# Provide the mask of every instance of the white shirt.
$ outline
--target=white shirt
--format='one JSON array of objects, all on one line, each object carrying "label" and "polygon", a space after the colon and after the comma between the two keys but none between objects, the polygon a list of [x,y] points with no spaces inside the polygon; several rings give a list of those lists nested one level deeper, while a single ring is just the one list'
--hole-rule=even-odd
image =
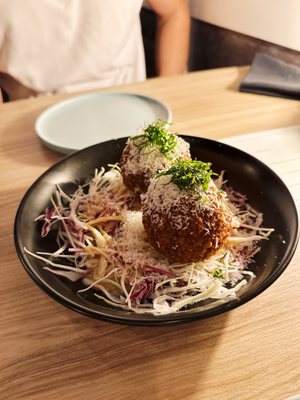
[{"label": "white shirt", "polygon": [[70,92],[93,88],[99,88],[145,80],[145,63],[139,16],[143,0],[0,0],[0,83],[12,99],[29,95],[35,95],[59,92]]}]

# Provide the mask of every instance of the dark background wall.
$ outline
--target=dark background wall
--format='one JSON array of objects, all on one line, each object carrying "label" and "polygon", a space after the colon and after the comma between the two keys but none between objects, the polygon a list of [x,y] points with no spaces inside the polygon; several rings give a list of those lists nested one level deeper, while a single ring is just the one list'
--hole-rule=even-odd
[{"label": "dark background wall", "polygon": [[[191,23],[190,51],[189,64],[189,71],[231,66],[250,65],[257,52],[263,52],[272,55],[289,63],[300,66],[300,52],[292,50],[258,39],[209,24],[192,18]],[[146,58],[147,76],[151,77],[155,76],[155,51],[154,53],[155,41],[156,20],[154,12],[144,8],[141,13],[142,28]]]}]

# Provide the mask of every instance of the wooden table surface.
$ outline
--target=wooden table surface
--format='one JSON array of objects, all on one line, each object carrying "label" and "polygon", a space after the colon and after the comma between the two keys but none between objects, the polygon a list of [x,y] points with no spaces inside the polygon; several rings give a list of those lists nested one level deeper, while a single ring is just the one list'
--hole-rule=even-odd
[{"label": "wooden table surface", "polygon": [[[0,146],[1,202],[0,235],[1,278],[0,293],[1,298],[0,339],[0,399],[128,399],[132,400],[199,399],[283,399],[300,392],[300,277],[299,270],[300,256],[299,247],[289,267],[275,283],[257,298],[228,313],[205,320],[175,326],[155,327],[141,327],[121,325],[90,319],[60,305],[38,288],[24,271],[16,255],[13,239],[13,225],[17,206],[30,184],[50,166],[59,160],[62,156],[42,146],[34,131],[34,121],[42,110],[70,94],[24,100],[0,106]],[[300,105],[298,101],[239,93],[238,85],[248,68],[244,67],[213,70],[193,73],[178,77],[152,79],[142,83],[121,87],[116,90],[136,92],[156,97],[169,104],[173,112],[174,130],[186,134],[216,139],[232,135],[290,125],[300,124]]]}]

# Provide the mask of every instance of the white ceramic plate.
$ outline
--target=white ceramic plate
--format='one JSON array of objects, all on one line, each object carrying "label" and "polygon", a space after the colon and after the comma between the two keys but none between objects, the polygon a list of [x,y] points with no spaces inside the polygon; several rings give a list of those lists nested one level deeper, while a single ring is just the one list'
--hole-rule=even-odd
[{"label": "white ceramic plate", "polygon": [[151,97],[130,93],[122,93],[112,92],[110,93],[96,93],[75,97],[65,101],[60,102],[41,113],[37,119],[35,125],[36,132],[44,145],[56,151],[66,154],[82,149],[91,145],[112,139],[134,135],[141,128],[157,119],[171,121],[172,115],[169,107],[160,101]]}]

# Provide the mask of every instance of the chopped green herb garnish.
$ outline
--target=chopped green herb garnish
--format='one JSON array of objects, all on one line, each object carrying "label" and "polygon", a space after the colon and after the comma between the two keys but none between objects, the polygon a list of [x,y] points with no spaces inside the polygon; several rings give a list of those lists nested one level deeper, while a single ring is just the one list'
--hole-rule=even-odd
[{"label": "chopped green herb garnish", "polygon": [[207,191],[210,182],[211,176],[216,175],[210,168],[212,164],[196,160],[177,160],[177,162],[167,170],[162,171],[156,176],[160,176],[171,175],[171,181],[181,189],[192,189],[196,187],[201,185],[204,191]]},{"label": "chopped green herb garnish", "polygon": [[221,279],[224,279],[224,275],[222,270],[223,269],[220,268],[216,269],[213,273],[213,277]]},{"label": "chopped green herb garnish", "polygon": [[162,154],[166,155],[173,151],[176,145],[176,135],[172,133],[168,132],[169,124],[164,121],[159,120],[149,125],[145,128],[143,130],[144,133],[140,135],[134,136],[130,139],[135,142],[136,142],[136,146],[141,149],[147,146],[157,146]]}]

